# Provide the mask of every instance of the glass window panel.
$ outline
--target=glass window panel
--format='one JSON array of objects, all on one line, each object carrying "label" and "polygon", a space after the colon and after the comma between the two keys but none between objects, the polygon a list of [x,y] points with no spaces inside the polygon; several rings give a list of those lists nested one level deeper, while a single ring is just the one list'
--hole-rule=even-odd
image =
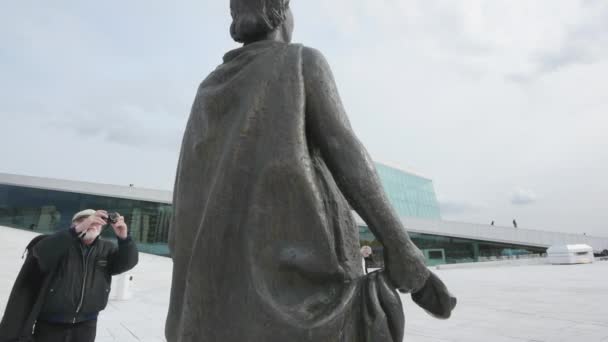
[{"label": "glass window panel", "polygon": [[[79,211],[88,208],[120,212],[124,216],[132,236],[137,243],[141,251],[162,255],[168,255],[167,241],[172,209],[170,204],[158,203],[135,200],[49,190],[5,185],[0,185],[0,225],[30,230],[42,233],[50,233],[70,227],[73,215]],[[114,238],[114,230],[107,226],[102,233],[102,238]]]}]

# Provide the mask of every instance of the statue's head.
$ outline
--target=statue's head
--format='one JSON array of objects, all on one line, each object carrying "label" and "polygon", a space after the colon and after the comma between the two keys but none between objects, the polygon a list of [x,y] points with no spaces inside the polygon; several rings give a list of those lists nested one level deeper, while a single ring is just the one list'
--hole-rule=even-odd
[{"label": "statue's head", "polygon": [[230,4],[233,21],[230,28],[230,32],[232,37],[235,41],[247,44],[259,40],[263,39],[276,32],[284,41],[289,42],[294,28],[292,15],[289,6],[290,0],[231,0]]}]

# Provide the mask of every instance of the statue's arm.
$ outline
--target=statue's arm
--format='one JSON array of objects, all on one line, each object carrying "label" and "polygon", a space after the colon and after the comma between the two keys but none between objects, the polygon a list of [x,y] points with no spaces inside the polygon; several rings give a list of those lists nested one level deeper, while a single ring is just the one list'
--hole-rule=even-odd
[{"label": "statue's arm", "polygon": [[383,244],[385,252],[385,264],[389,277],[396,287],[403,291],[409,291],[421,288],[430,273],[424,264],[424,257],[418,248],[414,245],[401,221],[391,205],[381,185],[372,160],[353,132],[340,99],[338,91],[329,66],[324,57],[316,49],[304,48],[302,56],[303,71],[306,93],[306,122],[307,136],[320,151],[324,160],[342,192],[354,210],[362,217],[379,241]]}]

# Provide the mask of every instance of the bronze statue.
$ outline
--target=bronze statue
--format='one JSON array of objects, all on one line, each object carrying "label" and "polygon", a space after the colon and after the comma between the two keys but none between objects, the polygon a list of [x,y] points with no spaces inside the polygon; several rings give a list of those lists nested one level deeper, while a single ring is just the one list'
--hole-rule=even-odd
[{"label": "bronze statue", "polygon": [[[283,342],[287,341],[402,342],[404,319],[398,290],[411,293],[414,300],[435,316],[447,318],[456,302],[439,279],[425,267],[423,255],[412,242],[383,191],[371,159],[351,129],[328,64],[318,50],[290,43],[294,20],[287,0],[231,0],[233,22],[230,31],[233,39],[245,45],[227,53],[222,64],[203,81],[198,90],[184,135],[174,190],[174,215],[169,242],[174,269],[166,333],[168,342]],[[385,249],[385,269],[365,275],[362,271],[358,229],[351,215],[351,206],[365,221]]]}]

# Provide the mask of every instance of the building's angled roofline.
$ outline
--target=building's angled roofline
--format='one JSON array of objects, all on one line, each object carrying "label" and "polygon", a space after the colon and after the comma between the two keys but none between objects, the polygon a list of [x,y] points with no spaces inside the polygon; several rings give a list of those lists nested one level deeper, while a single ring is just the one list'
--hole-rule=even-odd
[{"label": "building's angled roofline", "polygon": [[384,161],[380,161],[374,160],[375,163],[378,164],[409,174],[418,177],[432,182],[432,179],[417,172],[410,169],[407,169],[398,165],[390,163]]},{"label": "building's angled roofline", "polygon": [[[168,190],[161,190],[99,183],[61,179],[5,173],[0,172],[0,184],[4,184],[51,190],[68,192],[72,192],[111,197],[167,203],[171,203],[172,199],[172,192]],[[409,170],[383,162],[374,161],[375,163],[431,181],[431,179]]]},{"label": "building's angled roofline", "polygon": [[111,197],[139,200],[169,204],[172,200],[172,192],[167,190],[160,190],[135,187],[106,184],[40,177],[20,175],[5,173],[0,173],[0,184],[19,186],[42,189],[69,192]]},{"label": "building's angled roofline", "polygon": [[[543,247],[548,247],[555,244],[579,244],[584,243],[593,247],[597,252],[608,248],[608,237],[586,236],[578,234],[506,227],[490,226],[486,224],[477,224],[423,219],[407,217],[401,217],[403,223],[411,232],[496,242]],[[77,193],[171,204],[172,200],[172,192],[167,190],[158,190],[135,187],[56,179],[39,177],[0,173],[0,184],[59,191]],[[363,220],[355,215],[358,224],[364,224]]]},{"label": "building's angled roofline", "polygon": [[[595,251],[600,252],[608,248],[608,237],[586,235],[570,233],[510,227],[491,226],[486,224],[478,224],[450,221],[436,220],[408,217],[401,217],[402,222],[409,232],[416,233],[467,239],[489,242],[493,242],[525,246],[543,247],[544,248],[557,244],[586,244],[593,247]],[[360,216],[353,212],[356,221],[358,225],[366,225]]]}]

